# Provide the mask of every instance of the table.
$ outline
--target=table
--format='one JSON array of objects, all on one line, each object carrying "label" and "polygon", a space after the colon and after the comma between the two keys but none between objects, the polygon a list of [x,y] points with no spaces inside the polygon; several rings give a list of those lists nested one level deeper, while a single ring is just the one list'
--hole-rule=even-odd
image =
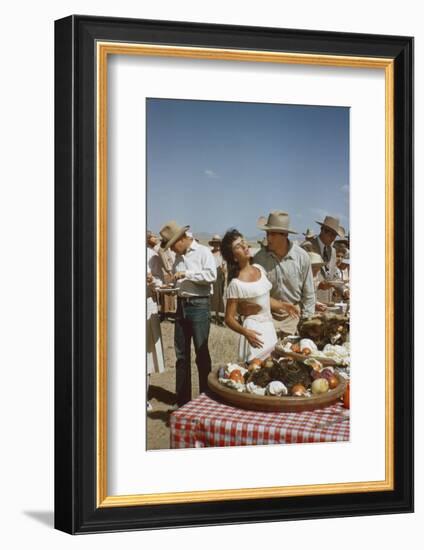
[{"label": "table", "polygon": [[249,411],[223,404],[203,393],[176,411],[172,413],[170,418],[171,448],[215,447],[230,446],[303,443],[349,441],[350,419],[324,426],[318,424],[325,423],[350,413],[339,403],[321,409],[296,413],[266,412]]}]

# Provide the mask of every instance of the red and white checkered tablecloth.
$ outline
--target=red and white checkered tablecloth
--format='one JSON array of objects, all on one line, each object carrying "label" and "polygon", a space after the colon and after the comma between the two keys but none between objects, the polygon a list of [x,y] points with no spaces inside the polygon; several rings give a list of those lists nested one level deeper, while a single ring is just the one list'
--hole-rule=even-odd
[{"label": "red and white checkered tablecloth", "polygon": [[297,413],[265,412],[249,411],[226,405],[216,401],[205,394],[202,394],[171,414],[170,420],[171,436],[171,448],[215,447],[228,446],[303,443],[349,441],[350,419],[325,426],[316,426],[349,413],[340,403],[321,409]]}]

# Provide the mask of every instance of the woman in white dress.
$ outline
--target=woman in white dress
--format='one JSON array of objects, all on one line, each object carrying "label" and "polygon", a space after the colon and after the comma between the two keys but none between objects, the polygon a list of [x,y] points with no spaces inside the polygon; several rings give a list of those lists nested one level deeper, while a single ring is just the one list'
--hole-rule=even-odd
[{"label": "woman in white dress", "polygon": [[[243,237],[237,230],[233,229],[227,232],[222,241],[221,250],[223,256],[227,263],[228,278],[229,282],[226,293],[227,300],[225,318],[225,322],[228,327],[241,335],[239,346],[239,361],[250,362],[256,358],[262,359],[271,353],[277,342],[277,337],[272,318],[271,310],[279,313],[283,310],[293,317],[297,317],[299,313],[298,307],[291,304],[270,298],[271,283],[267,278],[265,270],[258,264],[252,265],[248,246]],[[245,317],[242,324],[238,323],[237,304],[244,299],[261,307],[257,313]]]}]

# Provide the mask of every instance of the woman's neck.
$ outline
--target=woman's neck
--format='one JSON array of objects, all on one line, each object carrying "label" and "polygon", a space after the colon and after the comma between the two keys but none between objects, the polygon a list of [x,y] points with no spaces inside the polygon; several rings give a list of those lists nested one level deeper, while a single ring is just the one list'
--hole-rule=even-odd
[{"label": "woman's neck", "polygon": [[250,258],[248,258],[242,263],[239,262],[239,275],[248,273],[252,268],[252,266],[250,262]]},{"label": "woman's neck", "polygon": [[241,263],[240,261],[238,262],[239,266],[239,271],[241,272],[249,269],[250,265],[250,260],[249,258],[245,260],[244,259]]}]

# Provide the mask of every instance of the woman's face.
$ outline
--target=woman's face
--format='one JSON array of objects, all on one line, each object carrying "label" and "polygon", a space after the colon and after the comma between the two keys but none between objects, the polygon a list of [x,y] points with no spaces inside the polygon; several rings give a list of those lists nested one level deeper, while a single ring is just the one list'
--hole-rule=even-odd
[{"label": "woman's face", "polygon": [[243,237],[237,237],[232,244],[232,250],[233,256],[236,262],[243,261],[250,258],[249,248],[246,242]]}]

